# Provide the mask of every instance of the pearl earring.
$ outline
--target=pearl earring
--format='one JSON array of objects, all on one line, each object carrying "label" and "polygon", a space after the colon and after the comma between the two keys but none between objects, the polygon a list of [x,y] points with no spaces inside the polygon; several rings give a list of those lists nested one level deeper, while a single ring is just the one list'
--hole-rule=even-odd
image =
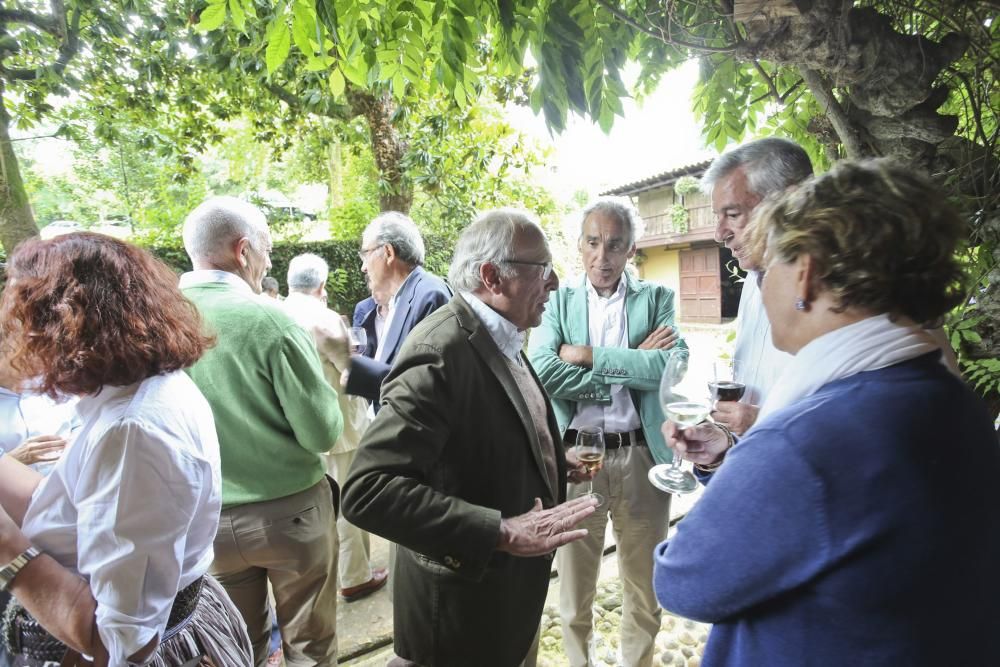
[{"label": "pearl earring", "polygon": [[797,297],[794,306],[797,311],[806,311],[806,304],[805,300],[801,297]]}]

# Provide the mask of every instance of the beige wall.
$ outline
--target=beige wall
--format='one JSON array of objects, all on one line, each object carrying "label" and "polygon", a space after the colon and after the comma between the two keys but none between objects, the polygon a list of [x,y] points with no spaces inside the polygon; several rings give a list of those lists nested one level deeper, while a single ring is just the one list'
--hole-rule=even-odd
[{"label": "beige wall", "polygon": [[679,249],[668,249],[662,247],[649,248],[643,249],[646,259],[640,268],[640,277],[647,281],[659,283],[673,290],[675,294],[675,307],[678,320],[680,316],[680,301],[678,296],[679,290]]}]

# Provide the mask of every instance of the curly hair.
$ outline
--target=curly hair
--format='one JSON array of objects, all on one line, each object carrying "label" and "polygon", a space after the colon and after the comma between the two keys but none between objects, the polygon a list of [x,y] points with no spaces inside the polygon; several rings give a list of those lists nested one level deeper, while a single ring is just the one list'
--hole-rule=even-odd
[{"label": "curly hair", "polygon": [[112,237],[82,231],[45,240],[33,239],[21,243],[9,258],[6,287],[0,301],[4,354],[21,379],[37,378],[37,391],[51,395],[97,393],[106,385],[128,385],[156,375],[186,368],[195,362],[214,341],[203,333],[201,319],[196,309],[178,289],[176,276],[167,266],[142,249]]},{"label": "curly hair", "polygon": [[965,276],[954,252],[968,228],[942,192],[931,180],[908,166],[885,159],[840,162],[827,172],[762,203],[754,212],[751,234],[751,251],[754,261],[765,267],[774,261],[789,262],[804,253],[811,257],[816,268],[813,286],[829,292],[835,299],[838,313],[848,308],[908,317],[919,324],[938,319],[961,301]]}]

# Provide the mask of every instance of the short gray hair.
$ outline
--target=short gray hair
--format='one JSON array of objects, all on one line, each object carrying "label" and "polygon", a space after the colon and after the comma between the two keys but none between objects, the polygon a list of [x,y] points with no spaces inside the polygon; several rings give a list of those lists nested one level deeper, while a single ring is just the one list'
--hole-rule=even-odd
[{"label": "short gray hair", "polygon": [[808,155],[803,148],[791,140],[775,137],[769,137],[750,142],[732,150],[716,158],[702,177],[700,183],[703,192],[710,195],[717,182],[739,167],[744,167],[749,189],[752,193],[763,198],[773,193],[783,191],[792,185],[802,182],[813,175],[813,168]]},{"label": "short gray hair", "polygon": [[591,214],[597,212],[614,217],[627,230],[629,241],[629,246],[633,245],[641,239],[645,230],[645,223],[630,200],[622,197],[602,197],[591,203],[583,210],[580,222],[580,238],[582,238],[584,223]]},{"label": "short gray hair", "polygon": [[267,292],[272,290],[278,292],[280,288],[279,281],[278,283],[277,279],[271,276],[266,276],[261,280],[261,285],[262,291]]},{"label": "short gray hair", "polygon": [[231,196],[215,196],[206,200],[194,209],[185,220],[182,233],[185,250],[192,259],[217,261],[225,259],[225,255],[233,243],[244,237],[248,238],[255,251],[264,253],[266,249],[264,241],[268,228],[266,217],[257,207],[250,203]]},{"label": "short gray hair", "polygon": [[327,262],[317,255],[310,253],[304,253],[293,258],[288,265],[287,282],[290,290],[299,291],[311,291],[326,284],[329,271]]},{"label": "short gray hair", "polygon": [[511,258],[514,248],[514,240],[517,233],[527,228],[536,228],[544,239],[544,233],[537,221],[526,211],[509,208],[488,210],[463,231],[457,243],[449,274],[449,282],[455,290],[473,291],[482,287],[480,268],[487,263],[493,264],[501,277],[508,278],[514,275],[516,268],[500,260]]},{"label": "short gray hair", "polygon": [[390,245],[394,248],[401,260],[415,266],[423,265],[425,257],[425,246],[419,231],[413,220],[404,214],[394,211],[390,211],[381,214],[372,220],[365,230],[365,235],[372,234],[376,243]]}]

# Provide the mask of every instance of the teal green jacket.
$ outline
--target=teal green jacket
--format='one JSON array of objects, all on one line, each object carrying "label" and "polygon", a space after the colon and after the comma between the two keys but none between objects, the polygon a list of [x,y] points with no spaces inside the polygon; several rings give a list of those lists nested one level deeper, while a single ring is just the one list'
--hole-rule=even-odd
[{"label": "teal green jacket", "polygon": [[[646,440],[656,462],[671,461],[671,450],[666,446],[660,429],[664,418],[658,397],[660,380],[671,351],[635,349],[653,330],[661,326],[674,326],[674,292],[667,287],[631,278],[626,271],[622,276],[626,281],[626,303],[629,349],[613,347],[593,347],[593,369],[584,368],[563,362],[559,357],[560,345],[589,345],[588,296],[584,282],[574,287],[562,287],[551,296],[541,323],[530,335],[528,357],[551,399],[560,431],[564,433],[576,412],[576,404],[580,402],[611,404],[611,387],[622,384],[628,388],[639,414]],[[687,349],[686,342],[679,340],[677,347]]]},{"label": "teal green jacket", "polygon": [[195,304],[217,342],[187,371],[212,407],[220,445],[222,477],[222,503],[224,508],[284,497],[312,487],[324,477],[327,467],[321,454],[332,448],[342,431],[342,418],[336,393],[326,381],[312,338],[276,305],[270,305],[264,298],[223,283],[204,283],[183,288],[184,295]]}]

